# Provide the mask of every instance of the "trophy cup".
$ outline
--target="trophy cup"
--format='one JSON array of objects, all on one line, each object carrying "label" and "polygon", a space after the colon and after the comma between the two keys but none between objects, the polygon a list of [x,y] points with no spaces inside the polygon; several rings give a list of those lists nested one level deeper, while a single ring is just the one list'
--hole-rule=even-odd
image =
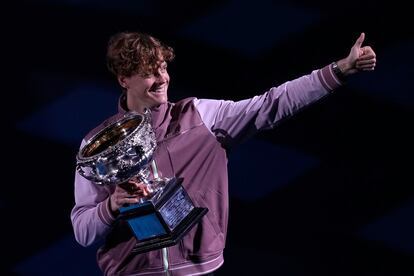
[{"label": "trophy cup", "polygon": [[118,185],[136,177],[146,185],[149,195],[140,199],[139,203],[121,207],[119,219],[125,219],[138,242],[132,252],[140,253],[174,245],[206,214],[208,208],[196,207],[181,184],[183,180],[175,177],[149,179],[149,167],[154,164],[153,155],[156,148],[155,134],[152,129],[149,109],[144,115],[134,112],[128,112],[120,119],[106,127],[86,142],[79,151],[76,157],[77,161],[76,169],[82,176],[98,185]]}]

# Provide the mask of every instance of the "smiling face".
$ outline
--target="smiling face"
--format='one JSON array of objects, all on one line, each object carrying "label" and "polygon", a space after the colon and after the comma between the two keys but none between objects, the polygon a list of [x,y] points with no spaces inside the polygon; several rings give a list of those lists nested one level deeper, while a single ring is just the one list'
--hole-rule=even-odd
[{"label": "smiling face", "polygon": [[167,63],[171,61],[174,57],[174,53],[173,49],[152,36],[146,34],[133,32],[124,32],[112,36],[108,43],[107,56],[107,61],[108,69],[116,76],[126,95],[128,109],[142,113],[147,108],[151,108],[167,102],[168,98],[167,94],[170,78],[167,71]]},{"label": "smiling face", "polygon": [[151,108],[167,102],[168,98],[167,92],[170,79],[167,69],[167,63],[163,60],[160,64],[157,70],[152,74],[143,76],[142,74],[136,74],[130,77],[118,77],[118,80],[121,86],[126,90],[127,102],[127,106],[129,110],[133,110],[142,113],[144,112],[145,108]]}]

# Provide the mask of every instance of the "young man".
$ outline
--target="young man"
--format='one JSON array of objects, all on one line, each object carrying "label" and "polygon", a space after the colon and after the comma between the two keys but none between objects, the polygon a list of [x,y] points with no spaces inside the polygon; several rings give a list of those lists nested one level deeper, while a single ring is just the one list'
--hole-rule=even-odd
[{"label": "young man", "polygon": [[117,78],[123,90],[119,103],[119,112],[94,129],[84,138],[83,143],[109,124],[118,120],[129,110],[143,113],[145,109],[151,109],[152,125],[157,139],[157,147],[154,158],[158,174],[183,178],[183,185],[196,206],[205,207],[210,210],[195,227],[175,246],[140,254],[130,253],[137,242],[126,223],[121,220],[116,220],[119,208],[125,204],[135,203],[147,193],[144,185],[132,180],[114,187],[97,185],[76,173],[75,182],[75,198],[76,204],[72,210],[71,217],[76,238],[81,245],[87,246],[99,240],[105,239],[104,245],[98,250],[97,257],[98,263],[105,275],[203,275],[213,272],[223,264],[223,251],[225,244],[228,219],[228,182],[226,149],[262,130],[272,128],[281,119],[292,115],[305,106],[315,102],[328,94],[342,84],[342,79],[354,73],[374,70],[376,62],[375,52],[368,46],[361,47],[365,36],[362,32],[351,49],[347,57],[306,75],[273,88],[261,95],[238,102],[219,100],[188,98],[175,103],[168,102],[168,89],[170,78],[166,66],[174,57],[173,49],[165,45],[155,38],[146,34],[129,32],[114,35],[109,41],[107,54],[108,68]]}]

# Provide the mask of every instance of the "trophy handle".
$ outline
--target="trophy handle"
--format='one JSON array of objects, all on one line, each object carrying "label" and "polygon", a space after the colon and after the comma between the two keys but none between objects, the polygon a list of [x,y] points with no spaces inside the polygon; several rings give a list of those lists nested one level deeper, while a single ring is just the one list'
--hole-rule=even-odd
[{"label": "trophy handle", "polygon": [[88,180],[100,185],[104,182],[99,181],[95,180],[97,179],[87,174],[86,173],[83,169],[82,166],[78,165],[76,165],[76,169],[79,173],[82,176]]}]

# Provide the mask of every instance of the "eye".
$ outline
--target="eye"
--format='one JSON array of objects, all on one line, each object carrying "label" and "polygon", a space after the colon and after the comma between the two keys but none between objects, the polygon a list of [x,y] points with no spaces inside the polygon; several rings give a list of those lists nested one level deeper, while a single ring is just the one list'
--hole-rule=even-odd
[{"label": "eye", "polygon": [[153,75],[154,74],[146,73],[144,74],[143,74],[140,76],[144,79],[148,79],[152,77]]},{"label": "eye", "polygon": [[164,73],[165,72],[167,71],[167,67],[168,67],[167,63],[165,63],[160,66],[160,71]]}]

